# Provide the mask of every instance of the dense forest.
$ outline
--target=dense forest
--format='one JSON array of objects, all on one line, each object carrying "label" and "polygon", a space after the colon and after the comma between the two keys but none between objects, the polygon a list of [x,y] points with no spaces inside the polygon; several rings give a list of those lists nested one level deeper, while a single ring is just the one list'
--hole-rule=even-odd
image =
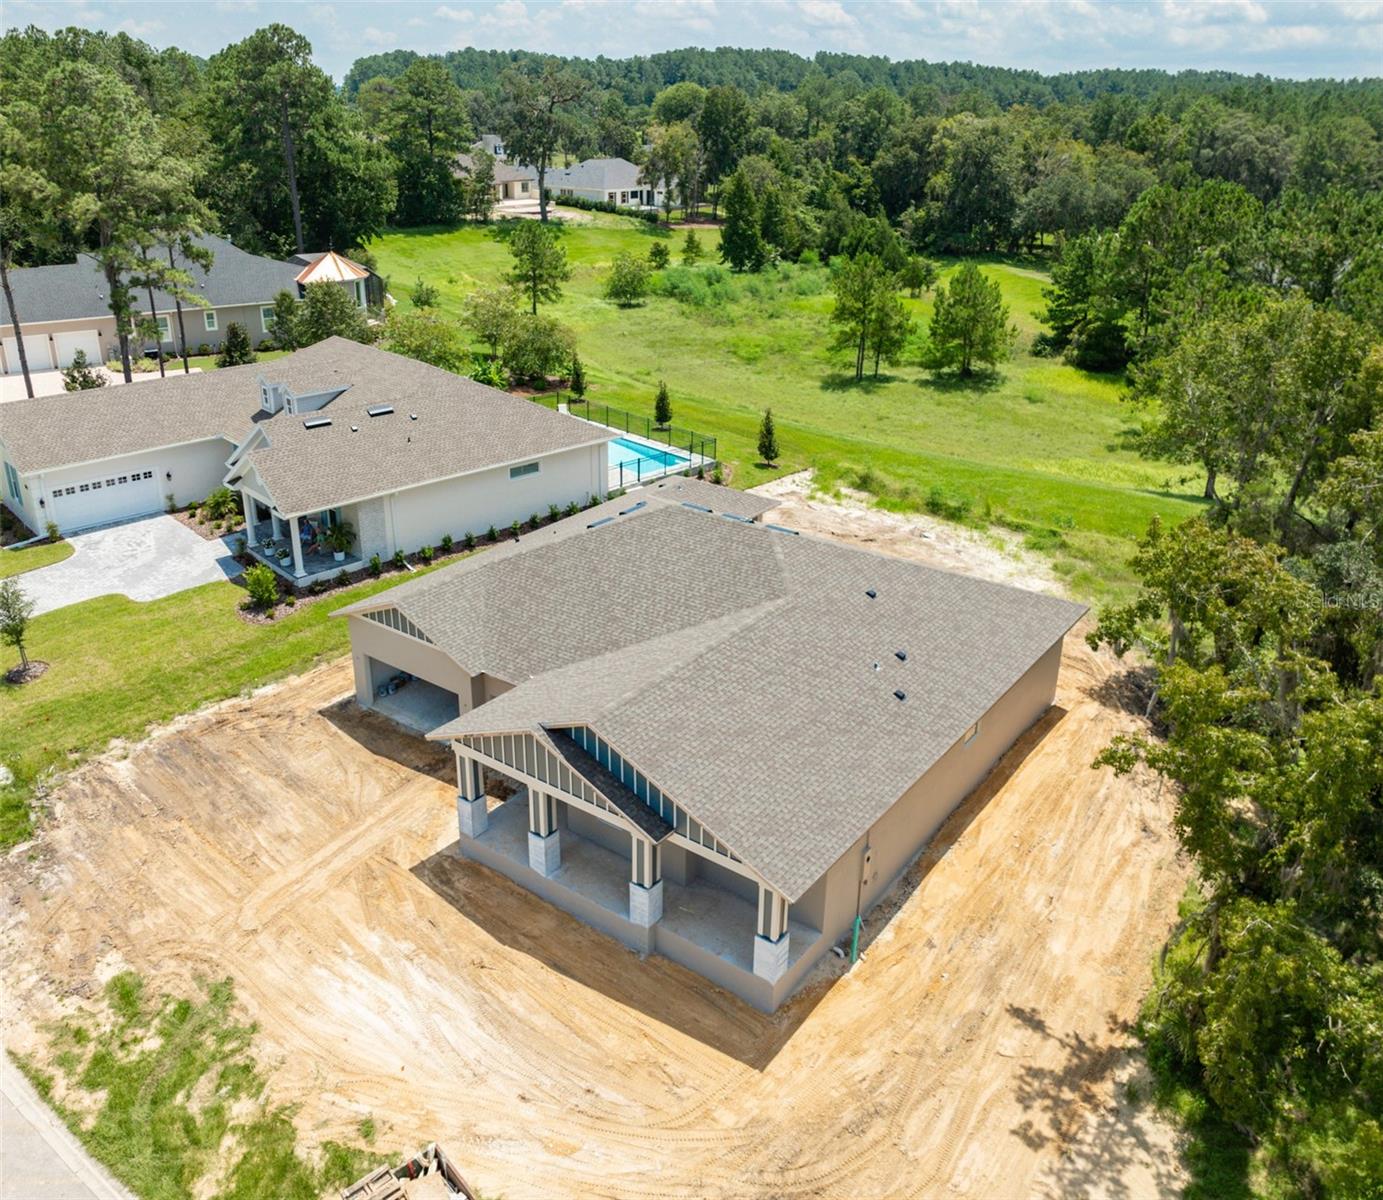
[{"label": "dense forest", "polygon": [[[1150,528],[1135,564],[1144,589],[1133,603],[1104,613],[1091,639],[1137,658],[1157,736],[1119,741],[1102,759],[1117,770],[1153,769],[1176,788],[1176,831],[1198,877],[1157,975],[1141,1027],[1162,1088],[1194,1097],[1193,1122],[1243,1140],[1267,1195],[1378,1197],[1383,1172],[1383,84],[1116,70],[1063,75],[830,54],[691,49],[626,60],[563,60],[469,49],[431,58],[400,51],[359,59],[339,88],[314,63],[306,40],[275,24],[203,61],[117,35],[10,31],[0,54],[3,266],[59,261],[81,246],[96,252],[119,298],[148,282],[176,289],[183,277],[148,253],[211,227],[263,252],[362,246],[388,226],[488,219],[488,202],[451,169],[479,132],[504,133],[512,156],[543,169],[565,156],[624,155],[669,192],[672,211],[722,222],[721,257],[736,272],[787,270],[794,260],[830,264],[841,350],[855,359],[855,378],[903,356],[966,381],[1001,364],[1012,340],[983,256],[1036,255],[1052,273],[1039,351],[1088,370],[1122,371],[1147,455],[1186,464],[1204,483],[1204,514],[1174,529]],[[533,266],[532,324],[542,287],[558,287],[565,265],[539,225],[528,226],[514,252]],[[920,337],[895,298],[936,285],[934,316]],[[939,257],[969,260],[937,286]]]}]

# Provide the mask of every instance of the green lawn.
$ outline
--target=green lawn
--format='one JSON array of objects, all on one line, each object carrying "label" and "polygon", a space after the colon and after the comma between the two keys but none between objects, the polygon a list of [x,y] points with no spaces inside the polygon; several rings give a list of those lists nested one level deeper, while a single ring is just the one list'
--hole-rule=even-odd
[{"label": "green lawn", "polygon": [[32,570],[59,562],[71,556],[74,548],[67,541],[59,541],[55,543],[45,542],[15,550],[0,551],[0,579],[18,575]]},{"label": "green lawn", "polygon": [[[0,683],[0,758],[16,775],[13,785],[0,789],[0,848],[23,838],[31,830],[29,804],[34,784],[48,769],[68,769],[117,738],[139,740],[147,728],[208,703],[233,696],[342,654],[347,649],[346,622],[328,619],[330,611],[413,576],[402,572],[331,595],[271,624],[251,624],[236,613],[246,593],[230,583],[217,582],[144,604],[112,594],[35,617],[26,642],[30,657],[50,663],[45,675],[23,687]],[[4,646],[0,666],[8,667],[18,656]]]},{"label": "green lawn", "polygon": [[[700,307],[657,294],[640,307],[620,310],[600,295],[608,264],[621,250],[644,254],[655,239],[664,237],[677,263],[684,234],[657,230],[626,218],[593,213],[594,221],[566,227],[563,237],[574,272],[561,301],[545,309],[575,328],[590,384],[588,398],[651,415],[657,381],[667,379],[676,423],[715,437],[736,484],[744,487],[807,465],[817,468],[821,481],[865,487],[889,508],[967,511],[971,523],[999,522],[1025,531],[1029,545],[1047,554],[1075,594],[1098,602],[1124,595],[1132,582],[1125,562],[1154,513],[1177,521],[1199,509],[1199,486],[1179,467],[1142,460],[1127,442],[1139,416],[1125,400],[1122,378],[1085,373],[1056,360],[1030,355],[1046,274],[1027,263],[990,261],[984,269],[999,280],[1020,333],[1017,353],[995,377],[966,383],[905,364],[857,387],[839,356],[829,353],[831,299],[827,271],[820,267],[789,267],[757,277],[727,277],[717,301]],[[495,230],[470,226],[396,231],[370,244],[395,298],[404,306],[419,276],[440,289],[442,312],[457,316],[468,292],[501,279],[511,260]],[[772,407],[783,457],[776,471],[757,463],[757,428],[763,408]],[[907,302],[922,324],[930,316],[930,296]],[[712,260],[718,242],[717,230],[697,231]]]},{"label": "green lawn", "polygon": [[[194,355],[189,357],[189,365],[194,369],[205,371],[218,369],[217,356],[213,355]],[[281,350],[261,350],[257,352],[257,362],[268,362],[284,356],[288,352]],[[167,368],[169,374],[181,373],[181,359],[168,363]]]}]

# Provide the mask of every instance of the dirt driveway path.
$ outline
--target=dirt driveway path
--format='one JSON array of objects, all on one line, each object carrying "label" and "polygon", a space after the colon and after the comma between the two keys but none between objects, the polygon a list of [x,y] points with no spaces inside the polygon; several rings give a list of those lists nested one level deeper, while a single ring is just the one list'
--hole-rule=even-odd
[{"label": "dirt driveway path", "polygon": [[1110,734],[1138,723],[1119,706],[1114,663],[1071,638],[1054,707],[956,814],[868,926],[865,958],[847,976],[833,957],[795,1001],[768,1018],[663,959],[636,956],[478,865],[454,858],[454,793],[447,756],[350,705],[347,661],[184,720],[128,752],[90,764],[63,784],[41,843],[0,866],[5,1023],[20,1050],[40,1045],[42,1020],[126,965],[167,989],[230,973],[254,1021],[276,1101],[295,1103],[303,1144],[352,1139],[359,1120],[373,1115],[383,1150],[439,1139],[487,1195],[642,1197],[1153,1197],[1173,1192],[1179,1177],[1171,1135],[1119,1086],[1131,1070],[1127,1030],[1186,879],[1167,829],[1167,802],[1152,785],[1088,769]]}]

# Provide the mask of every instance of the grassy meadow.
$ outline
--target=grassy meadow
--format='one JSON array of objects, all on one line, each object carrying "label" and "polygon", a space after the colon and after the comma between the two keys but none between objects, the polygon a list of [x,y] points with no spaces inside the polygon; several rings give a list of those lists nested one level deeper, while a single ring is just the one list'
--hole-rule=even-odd
[{"label": "grassy meadow", "polygon": [[[841,483],[866,489],[885,507],[939,512],[976,524],[1001,524],[1024,532],[1028,545],[1048,555],[1075,595],[1098,602],[1124,595],[1132,581],[1125,564],[1135,541],[1155,513],[1176,521],[1198,510],[1199,485],[1182,467],[1140,459],[1128,442],[1140,415],[1125,399],[1121,377],[1094,375],[1030,352],[1047,275],[1030,264],[992,260],[983,269],[999,280],[1019,335],[1015,356],[994,375],[969,382],[924,371],[912,360],[856,386],[844,357],[830,352],[832,295],[824,266],[786,266],[759,276],[734,276],[714,264],[718,232],[698,230],[707,258],[692,272],[678,266],[684,232],[655,230],[629,219],[593,213],[591,222],[566,224],[562,235],[574,273],[560,301],[543,309],[574,328],[589,381],[588,399],[651,415],[657,381],[668,381],[676,424],[716,437],[735,484],[745,487],[810,465],[826,487]],[[511,260],[497,228],[466,227],[399,230],[370,244],[393,295],[406,308],[418,277],[439,288],[442,312],[457,317],[468,292],[501,280]],[[658,293],[639,306],[622,310],[601,295],[608,265],[621,250],[643,255],[659,237],[668,244],[674,266],[659,274]],[[757,461],[756,440],[761,412],[773,409],[783,459],[774,470]],[[931,297],[905,300],[922,327],[930,317]]]}]

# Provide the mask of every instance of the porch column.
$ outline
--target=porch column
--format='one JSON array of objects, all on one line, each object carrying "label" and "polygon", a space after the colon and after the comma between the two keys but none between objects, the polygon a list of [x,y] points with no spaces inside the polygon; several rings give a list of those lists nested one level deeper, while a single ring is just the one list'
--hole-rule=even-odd
[{"label": "porch column", "polygon": [[240,495],[246,523],[246,547],[253,547],[257,545],[254,516],[256,502],[247,490],[241,489]]},{"label": "porch column", "polygon": [[529,786],[529,819],[528,852],[530,868],[540,875],[551,877],[560,867],[560,835],[557,825],[557,803],[556,798]]},{"label": "porch column", "polygon": [[782,894],[761,884],[759,888],[757,926],[753,950],[753,972],[770,983],[775,983],[786,973],[789,959],[789,935],[787,931],[788,900]]},{"label": "porch column", "polygon": [[281,522],[277,512],[271,508],[271,517],[272,535],[274,540],[278,540],[281,536]]},{"label": "porch column", "polygon": [[302,578],[305,574],[305,570],[302,557],[302,550],[299,535],[299,519],[296,515],[289,519],[289,530],[295,577]]},{"label": "porch column", "polygon": [[457,776],[458,782],[457,805],[459,835],[461,839],[476,838],[485,833],[488,827],[488,814],[486,797],[483,789],[480,764],[459,745],[454,744],[457,762]]},{"label": "porch column", "polygon": [[632,839],[631,858],[631,881],[629,887],[629,918],[632,923],[648,928],[661,919],[663,908],[663,889],[661,873],[661,848],[649,839],[634,834]]}]

